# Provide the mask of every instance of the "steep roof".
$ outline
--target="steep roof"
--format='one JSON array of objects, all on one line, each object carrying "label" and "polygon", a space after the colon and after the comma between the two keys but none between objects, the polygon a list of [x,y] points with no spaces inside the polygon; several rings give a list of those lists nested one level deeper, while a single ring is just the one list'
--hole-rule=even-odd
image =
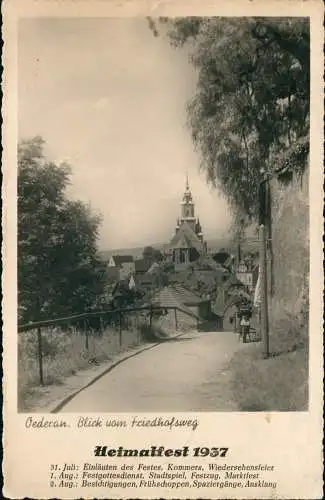
[{"label": "steep roof", "polygon": [[124,263],[132,262],[134,261],[133,256],[129,255],[113,255],[112,258],[113,258],[116,265],[116,266],[120,265]]},{"label": "steep roof", "polygon": [[163,307],[178,307],[183,310],[187,312],[191,315],[197,317],[184,303],[181,295],[171,286],[166,286],[156,294],[153,300],[154,303]]},{"label": "steep roof", "polygon": [[204,249],[203,245],[201,241],[192,229],[190,225],[186,222],[181,224],[179,229],[170,242],[169,249],[188,248],[195,248],[198,252],[202,252]]},{"label": "steep roof", "polygon": [[241,288],[246,288],[244,284],[234,275],[232,273],[229,278],[224,284],[223,287],[224,289],[229,291],[229,289],[238,287]]},{"label": "steep roof", "polygon": [[134,278],[135,280],[136,287],[140,287],[149,288],[156,287],[156,276],[153,274],[143,273],[145,274],[135,274]]},{"label": "steep roof", "polygon": [[156,262],[155,262],[149,267],[148,272],[148,274],[155,273],[155,272],[159,272],[161,270],[161,266]]},{"label": "steep roof", "polygon": [[219,264],[214,262],[212,258],[202,255],[196,262],[192,262],[187,268],[179,271],[175,271],[170,277],[170,283],[180,283],[184,286],[192,290],[196,293],[196,290],[200,290],[200,294],[205,293],[215,293],[220,286],[228,279],[230,272],[225,268]]},{"label": "steep roof", "polygon": [[171,285],[170,284],[170,288],[174,289],[179,295],[181,297],[182,301],[185,305],[195,305],[206,301],[206,299],[202,299],[199,295],[195,293],[191,290],[183,285],[184,284],[176,283]]},{"label": "steep roof", "polygon": [[200,257],[194,264],[193,262],[193,267],[201,271],[202,270],[211,270],[220,272],[224,272],[225,268],[219,263],[214,261],[214,260],[211,255],[205,254]]}]

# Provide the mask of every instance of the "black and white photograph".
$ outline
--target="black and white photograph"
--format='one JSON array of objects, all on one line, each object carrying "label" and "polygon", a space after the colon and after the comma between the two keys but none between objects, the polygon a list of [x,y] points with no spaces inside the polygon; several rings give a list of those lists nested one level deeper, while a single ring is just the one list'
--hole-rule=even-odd
[{"label": "black and white photograph", "polygon": [[17,262],[18,286],[17,399],[18,413],[66,413],[205,412],[307,412],[309,408],[309,294],[310,259],[309,186],[310,162],[310,21],[308,17],[60,17],[23,17],[17,24],[18,103],[17,180],[18,211]]}]

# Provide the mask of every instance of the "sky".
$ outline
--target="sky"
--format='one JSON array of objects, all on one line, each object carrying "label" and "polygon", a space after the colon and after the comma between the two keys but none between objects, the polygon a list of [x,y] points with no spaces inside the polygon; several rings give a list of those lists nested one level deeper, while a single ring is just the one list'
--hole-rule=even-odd
[{"label": "sky", "polygon": [[186,103],[194,95],[197,75],[189,62],[187,51],[172,48],[164,36],[154,37],[145,19],[47,18],[25,19],[19,24],[18,69],[19,137],[24,139],[39,135],[46,141],[46,155],[53,161],[70,163],[73,173],[67,196],[88,202],[94,210],[102,214],[99,244],[100,250],[140,246],[156,243],[167,243],[171,239],[180,209],[180,203],[185,187],[186,171],[205,239],[215,239],[227,233],[230,222],[229,210],[223,195],[207,186],[204,173],[199,171],[200,157],[194,150],[189,130],[186,126]]}]

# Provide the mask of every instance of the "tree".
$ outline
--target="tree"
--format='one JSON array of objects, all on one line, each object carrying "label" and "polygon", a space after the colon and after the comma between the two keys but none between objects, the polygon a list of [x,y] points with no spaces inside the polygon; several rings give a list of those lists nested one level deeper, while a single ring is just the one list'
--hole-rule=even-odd
[{"label": "tree", "polygon": [[19,318],[22,322],[39,320],[60,315],[84,311],[92,307],[103,290],[105,274],[103,266],[97,257],[96,243],[100,221],[100,217],[91,211],[89,207],[78,201],[71,201],[66,198],[65,191],[71,172],[70,166],[64,164],[58,165],[45,159],[43,152],[44,142],[39,136],[31,140],[23,141],[18,145],[18,276]]},{"label": "tree", "polygon": [[151,246],[146,246],[143,251],[143,258],[147,260],[152,263],[155,262],[159,262],[162,260],[162,256],[161,252],[157,249],[156,249]]},{"label": "tree", "polygon": [[[195,95],[188,105],[188,122],[194,143],[201,155],[202,167],[206,171],[208,181],[222,189],[239,217],[246,216],[250,220],[256,218],[258,202],[258,188],[262,170],[271,172],[276,164],[289,160],[283,157],[283,150],[293,150],[290,158],[298,155],[303,164],[308,153],[309,143],[309,25],[308,19],[298,18],[191,18],[174,19],[160,18],[160,25],[164,25],[171,44],[176,47],[189,46],[190,59],[198,73],[198,81]],[[158,36],[158,26],[154,24],[154,35]]]}]

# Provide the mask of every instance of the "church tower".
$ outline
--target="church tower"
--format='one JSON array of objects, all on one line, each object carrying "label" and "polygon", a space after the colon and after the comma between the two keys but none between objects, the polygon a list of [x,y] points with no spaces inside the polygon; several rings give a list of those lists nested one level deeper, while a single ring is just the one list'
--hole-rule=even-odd
[{"label": "church tower", "polygon": [[196,225],[196,221],[194,204],[191,191],[190,190],[189,186],[188,175],[186,175],[186,187],[181,204],[181,215],[180,222],[182,223],[187,222],[193,230],[194,231],[195,231]]},{"label": "church tower", "polygon": [[189,185],[188,176],[186,176],[186,185],[181,204],[181,215],[177,220],[175,232],[169,247],[168,253],[175,266],[175,270],[180,270],[198,259],[200,255],[206,254],[206,244],[203,238],[202,228],[199,220],[195,215],[195,207],[191,191]]}]

